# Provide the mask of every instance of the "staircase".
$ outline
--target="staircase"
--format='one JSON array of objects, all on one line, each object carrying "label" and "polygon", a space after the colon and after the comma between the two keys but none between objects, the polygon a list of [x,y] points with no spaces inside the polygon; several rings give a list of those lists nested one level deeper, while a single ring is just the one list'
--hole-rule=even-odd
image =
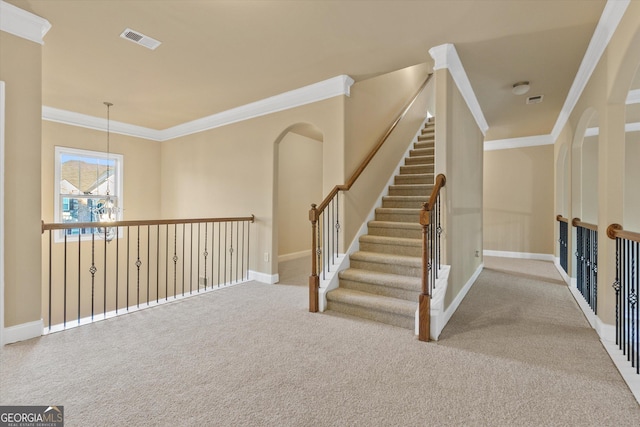
[{"label": "staircase", "polygon": [[422,238],[419,214],[423,202],[428,200],[434,184],[434,154],[435,122],[431,117],[424,127],[394,181],[389,187],[388,196],[383,197],[382,206],[375,211],[375,220],[368,222],[368,234],[361,236],[359,240],[360,250],[350,255],[350,268],[339,273],[339,287],[327,293],[327,309],[414,330],[416,312],[421,286],[422,261],[421,256]]}]

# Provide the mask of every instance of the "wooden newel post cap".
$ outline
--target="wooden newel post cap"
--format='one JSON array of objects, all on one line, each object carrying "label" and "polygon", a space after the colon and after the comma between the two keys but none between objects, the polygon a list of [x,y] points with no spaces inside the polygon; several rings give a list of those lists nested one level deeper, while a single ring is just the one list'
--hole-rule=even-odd
[{"label": "wooden newel post cap", "polygon": [[576,218],[578,217],[574,218],[573,219],[571,222],[572,226],[577,227],[579,222],[581,221],[580,218]]},{"label": "wooden newel post cap", "polygon": [[317,205],[315,204],[311,204],[311,208],[309,212],[309,220],[312,222],[316,222],[317,220],[317,211],[316,209]]},{"label": "wooden newel post cap", "polygon": [[623,229],[623,227],[619,224],[615,223],[608,226],[606,232],[607,236],[611,239],[615,239],[616,237],[616,231],[624,230]]}]

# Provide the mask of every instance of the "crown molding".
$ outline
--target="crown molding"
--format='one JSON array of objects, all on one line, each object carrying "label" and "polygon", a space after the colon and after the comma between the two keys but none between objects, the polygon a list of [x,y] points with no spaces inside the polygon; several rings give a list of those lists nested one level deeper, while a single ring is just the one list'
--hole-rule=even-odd
[{"label": "crown molding", "polygon": [[[106,119],[45,106],[42,106],[42,119],[48,121],[54,122],[106,132],[107,128],[107,121]],[[157,130],[116,121],[110,120],[109,127],[109,132],[114,133],[157,141],[162,141],[163,131]]]},{"label": "crown molding", "polygon": [[640,103],[640,89],[636,89],[636,90],[630,90],[626,99],[626,104],[635,104]]},{"label": "crown molding", "polygon": [[[169,128],[162,130],[157,130],[115,121],[110,121],[110,131],[114,133],[137,137],[157,141],[164,141],[204,131],[308,104],[341,95],[350,96],[350,88],[354,83],[353,79],[346,75],[336,77],[229,110]],[[102,131],[106,131],[107,120],[74,112],[43,106],[42,111],[43,120],[55,122]]]},{"label": "crown molding", "polygon": [[429,53],[435,62],[434,70],[447,68],[451,74],[477,123],[484,136],[489,128],[466,73],[455,48],[454,44],[444,44],[430,49]]},{"label": "crown molding", "polygon": [[334,97],[342,95],[350,96],[350,87],[354,84],[354,80],[345,74],[336,77],[251,103],[216,114],[169,128],[163,131],[163,136],[165,140],[184,136],[247,120]]},{"label": "crown molding", "polygon": [[588,47],[555,125],[551,133],[555,141],[558,138],[570,115],[577,103],[593,72],[613,35],[631,0],[607,0],[606,4],[598,24],[595,30]]},{"label": "crown molding", "polygon": [[5,2],[0,0],[0,30],[14,35],[40,44],[44,44],[43,39],[51,27],[51,24],[45,19]]},{"label": "crown molding", "polygon": [[554,145],[554,140],[551,134],[543,135],[503,139],[499,140],[485,141],[484,146],[484,151],[502,150],[504,149],[521,148],[548,145]]}]

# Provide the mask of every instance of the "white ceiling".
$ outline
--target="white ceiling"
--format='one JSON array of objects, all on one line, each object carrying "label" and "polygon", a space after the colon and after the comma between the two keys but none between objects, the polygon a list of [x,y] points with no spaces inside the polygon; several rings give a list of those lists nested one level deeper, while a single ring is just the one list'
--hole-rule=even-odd
[{"label": "white ceiling", "polygon": [[[555,124],[604,7],[606,0],[517,0],[430,0],[426,1],[312,0],[307,1],[129,0],[11,0],[7,2],[47,19],[52,25],[43,48],[43,105],[98,117],[105,116],[103,101],[112,101],[111,120],[161,130],[343,74],[358,80],[431,60],[428,49],[446,43],[454,43],[489,126],[487,140],[549,134]],[[154,52],[118,37],[128,27],[163,42]],[[511,84],[522,79],[531,81],[530,95],[544,94],[543,104],[525,106],[524,97],[511,95]]]}]

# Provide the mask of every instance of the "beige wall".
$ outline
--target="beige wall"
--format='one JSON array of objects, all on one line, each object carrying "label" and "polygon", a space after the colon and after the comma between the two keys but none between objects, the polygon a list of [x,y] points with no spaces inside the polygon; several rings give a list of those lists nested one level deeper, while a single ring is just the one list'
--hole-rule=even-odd
[{"label": "beige wall", "polygon": [[625,159],[624,216],[622,225],[626,229],[640,233],[640,167],[637,166],[640,164],[640,132],[630,132],[626,134]]},{"label": "beige wall", "polygon": [[451,265],[448,289],[445,298],[445,308],[449,306],[482,263],[483,238],[482,234],[483,226],[483,136],[475,120],[461,94],[447,69],[436,70],[436,172],[445,174],[447,180],[445,188],[444,229],[445,264]]},{"label": "beige wall", "polygon": [[41,294],[41,256],[40,252],[41,232],[41,170],[41,114],[42,108],[41,93],[42,45],[19,38],[0,30],[0,80],[6,83],[5,140],[5,180],[4,197],[5,219],[4,235],[5,253],[5,285],[4,302],[5,314],[4,323],[6,327],[37,321],[41,318],[40,308]]},{"label": "beige wall", "polygon": [[[123,220],[129,220],[160,219],[160,201],[161,197],[160,180],[160,159],[161,143],[143,139],[111,133],[110,138],[110,149],[111,153],[123,155],[123,192]],[[54,216],[54,195],[57,189],[54,181],[55,165],[54,151],[56,146],[79,149],[106,152],[106,132],[51,122],[42,121],[42,219],[46,222],[53,222]]]},{"label": "beige wall", "polygon": [[[163,216],[172,218],[245,216],[255,214],[256,220],[251,233],[251,269],[269,275],[277,273],[277,247],[272,234],[277,222],[277,193],[273,190],[277,184],[275,144],[284,137],[292,126],[301,123],[313,124],[323,135],[322,169],[324,195],[337,183],[343,183],[344,97],[340,96],[318,102],[165,142],[161,146],[161,177],[162,199],[161,212]],[[265,253],[270,258],[265,262]]]},{"label": "beige wall", "polygon": [[[415,94],[430,72],[427,63],[414,66],[359,82],[351,87],[351,97],[346,100],[345,110],[345,159],[346,176],[348,180],[384,134],[407,103]],[[376,155],[370,165],[358,179],[352,188],[344,197],[344,205],[346,209],[343,240],[346,247],[341,252],[346,251],[370,212],[393,172],[401,160],[425,118],[429,99],[429,92],[425,91]]]},{"label": "beige wall", "polygon": [[278,179],[277,191],[278,195],[277,211],[278,215],[278,256],[288,255],[311,250],[311,236],[308,212],[312,203],[317,203],[323,198],[322,189],[322,163],[318,160],[322,159],[322,142],[290,132],[278,143],[278,165],[277,169]]},{"label": "beige wall", "polygon": [[489,151],[484,153],[484,250],[545,254],[552,254],[554,250],[553,229],[555,222],[553,194],[553,145]]},{"label": "beige wall", "polygon": [[[571,114],[565,128],[570,133],[572,142],[579,141],[584,133],[585,121],[590,115],[597,113],[599,129],[598,146],[598,174],[597,178],[598,198],[597,204],[598,244],[599,257],[598,262],[598,316],[604,323],[613,324],[615,320],[615,293],[610,285],[615,281],[615,242],[606,236],[606,229],[610,223],[624,223],[625,159],[629,153],[625,153],[625,100],[632,81],[640,62],[640,22],[637,17],[640,16],[640,2],[631,2],[607,48]],[[581,152],[572,148],[571,203],[573,217],[579,216],[581,207],[579,185],[580,171],[573,170],[580,164],[575,157]],[[556,176],[556,192],[563,183],[561,176]],[[575,273],[573,269],[570,274],[575,277]]]}]

